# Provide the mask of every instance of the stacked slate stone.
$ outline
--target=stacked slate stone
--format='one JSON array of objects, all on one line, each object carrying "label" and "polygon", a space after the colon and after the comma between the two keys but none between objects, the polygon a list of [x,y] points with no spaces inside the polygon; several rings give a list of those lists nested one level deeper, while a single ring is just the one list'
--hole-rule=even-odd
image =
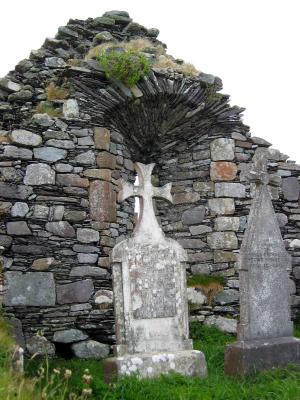
[{"label": "stacked slate stone", "polygon": [[[110,259],[112,246],[133,230],[134,204],[131,199],[117,206],[118,178],[134,181],[133,162],[156,162],[156,180],[161,186],[172,180],[175,206],[169,209],[157,200],[157,211],[165,233],[179,241],[189,254],[188,273],[218,275],[226,279],[225,289],[209,303],[201,288],[189,290],[191,302],[197,302],[199,306],[193,318],[233,331],[235,327],[235,320],[224,319],[224,315],[238,316],[238,281],[235,263],[247,221],[253,188],[244,179],[245,166],[250,162],[256,148],[271,146],[265,140],[250,136],[249,128],[240,121],[243,109],[229,106],[229,96],[220,93],[223,84],[219,78],[203,73],[196,77],[186,76],[170,69],[157,68],[130,89],[117,81],[107,79],[101,66],[94,60],[85,60],[86,53],[96,45],[108,40],[126,41],[140,37],[147,38],[155,44],[161,44],[156,38],[159,30],[146,28],[132,21],[127,12],[112,11],[94,19],[69,21],[67,26],[60,27],[55,38],[48,38],[40,49],[32,52],[29,59],[23,60],[0,83],[0,246],[4,246],[4,266],[8,290],[5,303],[7,312],[17,320],[27,342],[27,351],[34,352],[45,345],[35,334],[42,330],[49,343],[49,353],[53,354],[55,350],[51,342],[55,342],[57,352],[66,346],[79,356],[94,353],[98,342],[99,354],[103,354],[101,343],[114,343]],[[295,311],[300,309],[300,243],[299,166],[287,160],[287,156],[271,148],[269,168],[273,174],[269,186],[285,242],[293,258],[293,278],[297,285],[292,288]],[[64,99],[47,99],[47,89],[51,83],[68,91]],[[74,344],[79,343],[80,351],[76,353]],[[47,107],[40,108],[44,101]]]}]

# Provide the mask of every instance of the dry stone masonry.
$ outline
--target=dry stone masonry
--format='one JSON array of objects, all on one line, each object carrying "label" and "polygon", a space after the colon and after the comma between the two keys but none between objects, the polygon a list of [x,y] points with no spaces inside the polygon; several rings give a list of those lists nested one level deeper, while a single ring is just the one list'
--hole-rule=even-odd
[{"label": "dry stone masonry", "polygon": [[[23,60],[0,81],[0,245],[4,247],[3,260],[6,282],[8,289],[5,300],[6,313],[18,323],[20,336],[26,339],[28,354],[42,344],[35,334],[42,330],[49,344],[49,353],[69,351],[79,355],[102,354],[102,344],[109,345],[115,343],[111,267],[111,252],[113,247],[133,230],[135,201],[131,198],[120,204],[116,202],[119,179],[135,182],[134,162],[156,163],[152,180],[157,187],[172,181],[173,208],[156,199],[155,210],[164,232],[182,245],[188,254],[187,275],[208,275],[224,278],[224,290],[207,296],[207,289],[193,284],[188,291],[192,319],[234,331],[239,310],[239,284],[236,261],[244,234],[255,185],[246,180],[247,169],[257,148],[268,149],[270,179],[268,187],[287,251],[292,257],[291,284],[290,288],[293,319],[300,316],[300,241],[299,166],[264,140],[250,135],[249,128],[240,121],[243,109],[229,104],[229,96],[221,93],[222,83],[218,77],[203,73],[193,77],[167,68],[154,68],[131,89],[117,81],[107,79],[103,70],[96,60],[86,58],[87,53],[96,45],[109,41],[129,41],[133,39],[147,39],[155,46],[165,47],[157,38],[159,30],[146,28],[132,21],[128,13],[115,11],[87,21],[71,19],[66,26],[60,27],[55,38],[47,38],[40,49],[32,51],[28,59]],[[63,89],[64,95],[50,96],[50,86]],[[69,343],[57,341],[61,332],[71,338]],[[142,51],[150,60],[154,50],[150,47]],[[74,328],[85,336],[72,336]],[[94,349],[98,342],[99,352]]]}]

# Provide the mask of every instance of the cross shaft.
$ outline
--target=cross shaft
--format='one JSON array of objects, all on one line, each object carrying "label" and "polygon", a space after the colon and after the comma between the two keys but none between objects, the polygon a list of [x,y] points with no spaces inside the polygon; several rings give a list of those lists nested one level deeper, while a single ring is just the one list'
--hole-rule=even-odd
[{"label": "cross shaft", "polygon": [[154,211],[153,198],[160,198],[168,201],[172,203],[171,187],[173,183],[169,183],[161,187],[154,187],[151,182],[151,175],[155,165],[154,163],[146,165],[138,162],[134,165],[138,175],[138,187],[121,180],[121,189],[118,195],[118,201],[121,202],[130,197],[139,197],[140,203],[139,217],[134,232],[134,236],[136,240],[149,242],[160,241],[164,236],[163,232],[159,225]]}]

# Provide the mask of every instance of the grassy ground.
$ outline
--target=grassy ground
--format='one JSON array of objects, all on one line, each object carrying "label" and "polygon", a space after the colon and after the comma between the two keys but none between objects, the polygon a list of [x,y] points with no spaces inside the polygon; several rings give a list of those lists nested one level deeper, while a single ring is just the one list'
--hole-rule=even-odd
[{"label": "grassy ground", "polygon": [[[231,335],[222,333],[214,328],[202,326],[194,322],[191,327],[191,335],[194,340],[194,347],[205,352],[209,374],[207,379],[188,378],[177,375],[165,376],[156,379],[146,380],[141,380],[134,377],[121,379],[116,383],[109,387],[102,382],[102,366],[100,362],[96,361],[62,360],[49,360],[49,370],[61,370],[60,374],[63,375],[65,368],[72,370],[72,375],[68,382],[66,391],[78,393],[82,393],[82,389],[88,387],[92,388],[92,394],[87,398],[101,400],[206,400],[300,400],[300,369],[292,366],[285,369],[279,369],[258,374],[241,379],[236,379],[225,377],[223,372],[224,360],[224,346],[236,339]],[[34,360],[27,363],[27,371],[30,376],[35,376],[39,366],[39,362]],[[83,377],[89,374],[93,376],[92,382],[88,385]],[[296,329],[296,335],[300,338],[300,329]],[[59,397],[48,397],[46,399],[55,399]],[[89,372],[85,371],[88,367]]]}]

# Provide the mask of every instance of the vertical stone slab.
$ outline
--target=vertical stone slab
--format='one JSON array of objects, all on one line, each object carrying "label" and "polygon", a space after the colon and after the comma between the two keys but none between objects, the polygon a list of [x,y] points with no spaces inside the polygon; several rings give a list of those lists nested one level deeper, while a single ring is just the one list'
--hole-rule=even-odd
[{"label": "vertical stone slab", "polygon": [[145,165],[137,163],[136,168],[138,173],[140,186],[136,187],[123,181],[122,189],[119,193],[119,202],[133,196],[141,197],[141,208],[138,221],[132,238],[124,240],[115,246],[112,255],[117,344],[115,348],[116,357],[106,361],[105,366],[106,381],[110,380],[111,371],[115,371],[119,375],[137,374],[143,377],[151,377],[172,372],[177,372],[185,375],[202,377],[207,374],[206,363],[203,353],[192,349],[192,342],[188,337],[188,314],[186,289],[185,262],[188,258],[185,250],[175,241],[165,237],[163,232],[157,221],[153,207],[153,197],[172,201],[171,191],[171,183],[161,188],[153,187],[151,183],[151,174],[155,164]]},{"label": "vertical stone slab", "polygon": [[106,222],[116,222],[116,194],[111,183],[109,182],[96,180],[91,182],[89,192],[90,209],[90,213],[91,219],[95,221]]},{"label": "vertical stone slab", "polygon": [[267,185],[268,181],[266,151],[258,148],[254,157],[254,166],[248,173],[248,180],[256,182],[256,189],[248,220],[248,222],[239,257],[240,291],[240,323],[238,327],[238,342],[227,346],[225,353],[225,372],[230,375],[243,375],[254,371],[278,367],[283,367],[290,363],[300,364],[300,340],[293,338],[293,326],[290,315],[290,290],[288,272],[291,268],[291,259],[285,249],[278,223],[273,207]]}]

